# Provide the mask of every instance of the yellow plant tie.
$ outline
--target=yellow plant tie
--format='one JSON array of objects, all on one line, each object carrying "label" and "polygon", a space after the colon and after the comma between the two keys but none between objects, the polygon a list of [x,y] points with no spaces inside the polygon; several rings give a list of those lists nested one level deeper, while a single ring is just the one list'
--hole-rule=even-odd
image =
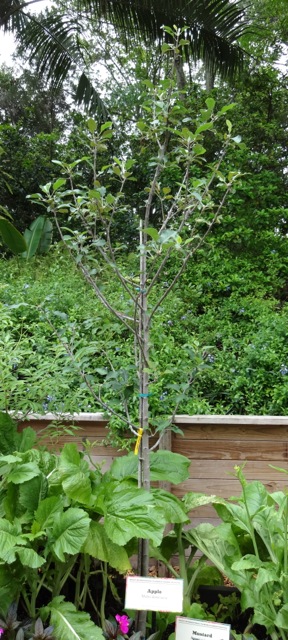
[{"label": "yellow plant tie", "polygon": [[138,435],[135,446],[134,453],[136,455],[138,454],[141,441],[143,433],[143,429],[141,428],[139,428],[137,434],[138,432]]}]

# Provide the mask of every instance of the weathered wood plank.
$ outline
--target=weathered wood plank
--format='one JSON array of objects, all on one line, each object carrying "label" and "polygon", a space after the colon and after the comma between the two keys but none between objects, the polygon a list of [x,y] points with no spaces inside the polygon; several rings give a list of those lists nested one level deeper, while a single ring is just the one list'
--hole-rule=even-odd
[{"label": "weathered wood plank", "polygon": [[194,526],[194,521],[198,519],[200,521],[207,521],[207,518],[217,519],[218,517],[216,512],[212,505],[204,505],[206,506],[196,508],[189,513],[192,525]]},{"label": "weathered wood plank", "polygon": [[181,453],[192,459],[214,460],[217,459],[232,459],[238,461],[253,460],[288,461],[288,441],[284,442],[279,442],[272,440],[266,443],[262,441],[216,440],[211,441],[201,440],[187,440],[183,441],[175,440],[173,444],[173,451],[177,453]]},{"label": "weathered wood plank", "polygon": [[[51,451],[59,452],[62,447],[67,443],[74,443],[80,451],[84,451],[84,444],[82,438],[74,436],[67,436],[63,437],[59,437],[58,439],[54,439],[44,438],[38,439],[39,444],[44,445]],[[94,456],[106,459],[110,457],[111,458],[122,456],[128,452],[122,450],[120,451],[114,447],[101,445],[99,444],[91,448],[90,452],[92,456]]]},{"label": "weathered wood plank", "polygon": [[195,425],[182,425],[178,424],[179,428],[181,428],[183,432],[183,436],[180,434],[173,434],[173,441],[177,442],[202,439],[207,440],[236,440],[241,441],[243,440],[272,441],[276,439],[283,441],[288,440],[288,426],[277,426],[266,425],[262,426],[242,425],[213,425],[209,424]]},{"label": "weathered wood plank", "polygon": [[269,426],[280,425],[288,426],[288,416],[252,415],[234,415],[208,414],[196,414],[192,415],[184,414],[176,414],[174,422],[178,425],[212,424],[225,425],[240,424]]},{"label": "weathered wood plank", "polygon": [[[212,478],[217,479],[221,478],[229,480],[234,472],[234,467],[239,464],[239,460],[211,460],[208,465],[200,459],[196,460],[192,459],[190,464],[189,477],[192,479],[208,479]],[[260,460],[248,460],[244,467],[244,474],[247,480],[255,480],[266,481],[268,477],[271,480],[285,480],[286,477],[288,483],[288,475],[274,469],[269,466],[270,465],[286,468],[288,473],[288,463],[282,460]]]},{"label": "weathered wood plank", "polygon": [[55,432],[60,432],[65,429],[71,429],[75,434],[84,438],[90,439],[92,441],[107,438],[108,433],[108,429],[102,422],[100,425],[91,423],[84,423],[86,422],[78,423],[68,422],[56,424],[50,424],[44,423],[40,421],[28,421],[19,423],[18,430],[21,431],[28,426],[32,427],[37,433],[53,432],[54,429]]},{"label": "weathered wood plank", "polygon": [[[185,493],[190,491],[204,493],[211,495],[216,495],[220,497],[227,498],[234,496],[240,495],[242,491],[241,486],[237,479],[233,479],[235,478],[224,480],[220,478],[218,479],[200,480],[198,479],[188,480],[173,488],[173,493],[179,497],[182,497]],[[287,480],[268,480],[263,483],[270,492],[287,489],[288,487],[288,477]]]}]

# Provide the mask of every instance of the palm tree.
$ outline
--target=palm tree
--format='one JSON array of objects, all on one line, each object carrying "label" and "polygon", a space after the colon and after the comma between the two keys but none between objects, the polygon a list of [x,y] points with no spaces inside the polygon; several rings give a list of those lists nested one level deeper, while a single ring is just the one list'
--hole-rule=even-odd
[{"label": "palm tree", "polygon": [[83,103],[92,110],[98,108],[101,101],[89,78],[89,66],[84,62],[81,47],[81,36],[83,32],[83,17],[88,18],[94,26],[97,34],[97,25],[103,20],[112,24],[129,41],[129,36],[139,35],[147,42],[161,42],[164,38],[169,40],[169,35],[163,32],[163,25],[185,27],[185,37],[189,42],[189,57],[194,61],[203,60],[208,77],[212,77],[218,72],[223,79],[232,78],[243,66],[244,53],[237,41],[248,29],[248,20],[241,0],[76,0],[63,11],[63,5],[56,2],[55,9],[39,17],[29,13],[29,7],[41,0],[1,0],[0,13],[0,28],[14,31],[28,50],[30,59],[37,60],[38,70],[46,75],[54,85],[61,85],[71,70],[78,74],[78,85],[76,93],[76,100]]}]

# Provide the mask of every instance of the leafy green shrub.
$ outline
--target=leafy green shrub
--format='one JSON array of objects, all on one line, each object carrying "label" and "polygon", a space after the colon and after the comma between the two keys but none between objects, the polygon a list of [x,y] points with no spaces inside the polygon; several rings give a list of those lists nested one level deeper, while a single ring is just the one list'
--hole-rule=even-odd
[{"label": "leafy green shrub", "polygon": [[[0,456],[0,472],[2,477],[0,501],[0,534],[1,538],[0,559],[0,598],[2,611],[5,616],[10,604],[18,599],[27,616],[34,620],[40,611],[43,620],[49,617],[56,637],[60,640],[67,637],[69,625],[76,630],[81,640],[101,639],[103,631],[94,625],[85,611],[88,605],[98,612],[97,621],[104,625],[107,589],[111,578],[108,565],[122,574],[131,568],[128,549],[135,539],[145,536],[156,546],[160,543],[166,522],[187,522],[187,516],[182,504],[175,496],[159,489],[153,489],[152,493],[138,488],[137,475],[137,456],[131,454],[115,460],[109,472],[103,474],[99,468],[90,469],[84,455],[78,452],[75,445],[69,443],[63,449],[59,457],[45,450],[29,449]],[[179,455],[161,451],[150,455],[152,481],[167,480],[178,483],[187,478],[189,460]],[[102,583],[100,605],[98,610],[92,592],[92,582],[95,578]],[[68,602],[64,599],[68,586],[72,601]]]}]

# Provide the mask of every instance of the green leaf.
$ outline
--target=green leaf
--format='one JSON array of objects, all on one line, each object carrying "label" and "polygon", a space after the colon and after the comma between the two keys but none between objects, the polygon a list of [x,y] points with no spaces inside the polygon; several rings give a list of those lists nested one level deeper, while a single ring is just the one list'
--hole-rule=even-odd
[{"label": "green leaf", "polygon": [[[172,556],[177,554],[178,550],[178,544],[177,537],[175,531],[171,531],[168,535],[163,537],[161,544],[158,548],[153,547],[153,552],[151,549],[151,557],[155,558],[163,562],[168,561],[172,558]],[[185,539],[184,541],[184,547],[185,545]]]},{"label": "green leaf", "polygon": [[231,133],[232,129],[232,125],[231,121],[227,119],[226,122],[226,123],[228,130],[229,134]]},{"label": "green leaf", "polygon": [[219,112],[219,114],[223,114],[232,109],[236,106],[236,103],[231,103],[228,105],[224,105]]},{"label": "green leaf", "polygon": [[90,504],[92,492],[90,479],[85,473],[78,469],[75,469],[75,474],[72,473],[62,481],[62,486],[64,491],[67,496],[73,500],[86,505]]},{"label": "green leaf", "polygon": [[109,121],[105,122],[105,123],[101,125],[100,132],[103,133],[106,129],[110,129],[111,128],[113,123],[111,122],[113,121]]},{"label": "green leaf", "polygon": [[209,130],[213,129],[213,123],[211,122],[206,123],[202,124],[196,129],[195,134],[197,135],[207,130]]},{"label": "green leaf", "polygon": [[271,582],[279,582],[279,577],[276,572],[276,566],[271,563],[261,563],[265,565],[265,566],[260,567],[255,582],[255,587],[256,593],[260,593],[262,588],[264,584]]},{"label": "green leaf", "polygon": [[162,53],[167,53],[165,52],[171,51],[171,45],[167,44],[169,43],[165,43],[161,45],[161,49]]},{"label": "green leaf", "polygon": [[288,604],[284,604],[284,606],[280,609],[276,615],[275,621],[275,625],[279,628],[288,630]]},{"label": "green leaf", "polygon": [[91,489],[90,474],[89,465],[80,455],[75,444],[71,443],[65,445],[60,456],[58,470],[59,476],[62,483],[63,489],[67,496],[74,500],[84,504],[89,504],[90,502],[92,490]]},{"label": "green leaf", "polygon": [[183,496],[182,500],[184,504],[184,508],[186,513],[189,513],[191,510],[196,508],[202,506],[213,503],[216,497],[217,496],[213,495],[208,496],[202,493],[188,492]]},{"label": "green leaf", "polygon": [[59,460],[59,468],[65,471],[65,468],[69,469],[71,465],[79,465],[81,457],[80,458],[80,453],[74,443],[66,443],[63,448],[60,455]]},{"label": "green leaf", "polygon": [[59,178],[53,183],[52,187],[54,192],[58,190],[62,186],[66,183],[66,179],[64,178]]},{"label": "green leaf", "polygon": [[108,536],[113,542],[122,545],[126,544],[133,537],[150,539],[157,546],[161,543],[165,520],[162,515],[157,512],[157,506],[151,493],[122,482],[119,486],[116,485],[111,493],[111,487],[107,487],[104,503],[104,526]]},{"label": "green leaf", "polygon": [[208,109],[214,109],[215,105],[215,100],[212,98],[208,98],[205,100],[205,104],[206,104]]},{"label": "green leaf", "polygon": [[183,504],[181,502],[177,497],[170,493],[161,489],[151,489],[153,496],[160,513],[163,513],[166,521],[170,523],[186,523],[190,522],[190,518],[188,518],[186,513],[183,508]]},{"label": "green leaf", "polygon": [[50,622],[53,627],[53,633],[58,640],[103,640],[103,634],[101,629],[94,624],[87,613],[82,611],[77,611],[75,606],[69,602],[65,602],[63,596],[59,596],[54,598],[47,608],[48,608],[51,614]]},{"label": "green leaf", "polygon": [[0,412],[0,450],[1,454],[7,454],[11,453],[16,450],[17,446],[17,426],[15,421],[11,418],[9,414],[4,412]]},{"label": "green leaf", "polygon": [[221,524],[214,528],[210,523],[203,523],[198,526],[185,532],[185,536],[188,541],[195,546],[218,568],[221,573],[226,575],[233,581],[235,585],[242,589],[246,584],[246,572],[243,573],[232,570],[232,564],[242,558],[242,554],[239,547],[238,541],[230,524]]},{"label": "green leaf", "polygon": [[[199,144],[195,144],[193,147],[194,156],[195,155],[203,155],[206,151],[206,150],[203,146]],[[194,197],[196,197],[196,192],[193,193]]]},{"label": "green leaf", "polygon": [[96,121],[92,118],[89,118],[87,122],[88,130],[89,128],[90,133],[95,133],[95,132],[97,129],[97,125]]},{"label": "green leaf", "polygon": [[250,554],[248,554],[244,556],[239,560],[233,563],[232,568],[233,570],[240,571],[250,569],[258,569],[263,566],[263,561],[258,558],[254,555]]},{"label": "green leaf", "polygon": [[[8,521],[4,519],[0,519],[0,557],[4,560],[8,562],[13,562],[15,558],[15,554],[14,552],[15,548],[22,544],[25,545],[26,543],[21,537],[21,529],[15,521],[13,524]],[[12,560],[10,555],[12,551]]]},{"label": "green leaf", "polygon": [[48,487],[48,483],[46,477],[41,473],[30,480],[20,485],[19,499],[19,503],[30,513],[34,513],[38,507],[40,501],[46,497]]},{"label": "green leaf", "polygon": [[21,587],[20,580],[11,569],[8,565],[0,565],[0,592],[1,612],[6,615],[8,609],[12,602],[16,601],[18,599]]},{"label": "green leaf", "polygon": [[30,548],[25,548],[17,547],[16,552],[22,565],[33,569],[37,569],[41,567],[46,562],[45,558],[43,558],[32,549]]},{"label": "green leaf", "polygon": [[[189,471],[190,463],[189,459],[184,456],[169,451],[159,450],[160,451],[150,453],[150,465],[151,481],[168,481],[174,484],[178,484],[186,480],[189,476]],[[132,453],[125,456],[114,459],[109,472],[113,478],[120,480],[131,477],[137,479],[138,475],[138,458]]]},{"label": "green leaf", "polygon": [[70,508],[62,514],[56,513],[54,517],[54,522],[52,532],[53,538],[54,540],[51,546],[53,551],[60,561],[65,562],[65,554],[73,555],[80,552],[86,540],[89,530],[90,522],[90,518],[84,510],[76,508]]},{"label": "green leaf", "polygon": [[0,216],[0,233],[4,242],[8,247],[14,254],[20,254],[26,251],[27,247],[26,242],[24,238],[20,232],[12,225],[10,221],[7,220]]},{"label": "green leaf", "polygon": [[41,501],[37,510],[35,513],[35,521],[38,525],[37,530],[43,529],[44,530],[54,522],[55,515],[58,511],[62,512],[63,505],[62,498],[57,496],[51,496]]},{"label": "green leaf", "polygon": [[153,240],[157,242],[159,238],[159,234],[157,230],[158,229],[156,229],[152,227],[147,227],[149,228],[143,229],[143,232],[149,235]]},{"label": "green leaf", "polygon": [[25,452],[32,448],[35,444],[37,437],[36,432],[30,427],[25,427],[22,432],[17,434],[17,451],[21,452]]},{"label": "green leaf", "polygon": [[82,551],[101,561],[109,563],[114,568],[121,573],[125,572],[131,569],[131,565],[126,550],[118,544],[112,542],[108,537],[103,525],[102,523],[91,521],[87,539],[83,547]]},{"label": "green leaf", "polygon": [[248,510],[250,517],[253,517],[258,511],[262,509],[267,502],[268,494],[267,490],[261,482],[257,481],[253,481],[246,485],[244,489],[245,493],[245,499]]},{"label": "green leaf", "polygon": [[[5,215],[6,216],[10,219],[11,219],[12,221],[13,217],[7,209],[2,205],[0,205],[0,211],[2,211]],[[1,152],[0,154],[1,156]]]},{"label": "green leaf", "polygon": [[[52,230],[52,223],[44,216],[38,216],[32,223],[29,228],[25,230],[24,235],[27,247],[27,250],[23,252],[22,256],[28,259],[33,257],[37,252],[44,253],[49,247],[51,242]],[[39,250],[41,245],[41,251]]]},{"label": "green leaf", "polygon": [[17,462],[21,462],[22,458],[21,457],[16,455],[9,454],[7,455],[0,456],[0,467],[2,467],[1,471],[3,474],[3,466],[9,465]]},{"label": "green leaf", "polygon": [[33,462],[28,462],[30,463],[25,463],[19,464],[14,467],[9,474],[7,478],[7,482],[10,482],[16,484],[20,484],[29,480],[40,474],[37,464]]}]

